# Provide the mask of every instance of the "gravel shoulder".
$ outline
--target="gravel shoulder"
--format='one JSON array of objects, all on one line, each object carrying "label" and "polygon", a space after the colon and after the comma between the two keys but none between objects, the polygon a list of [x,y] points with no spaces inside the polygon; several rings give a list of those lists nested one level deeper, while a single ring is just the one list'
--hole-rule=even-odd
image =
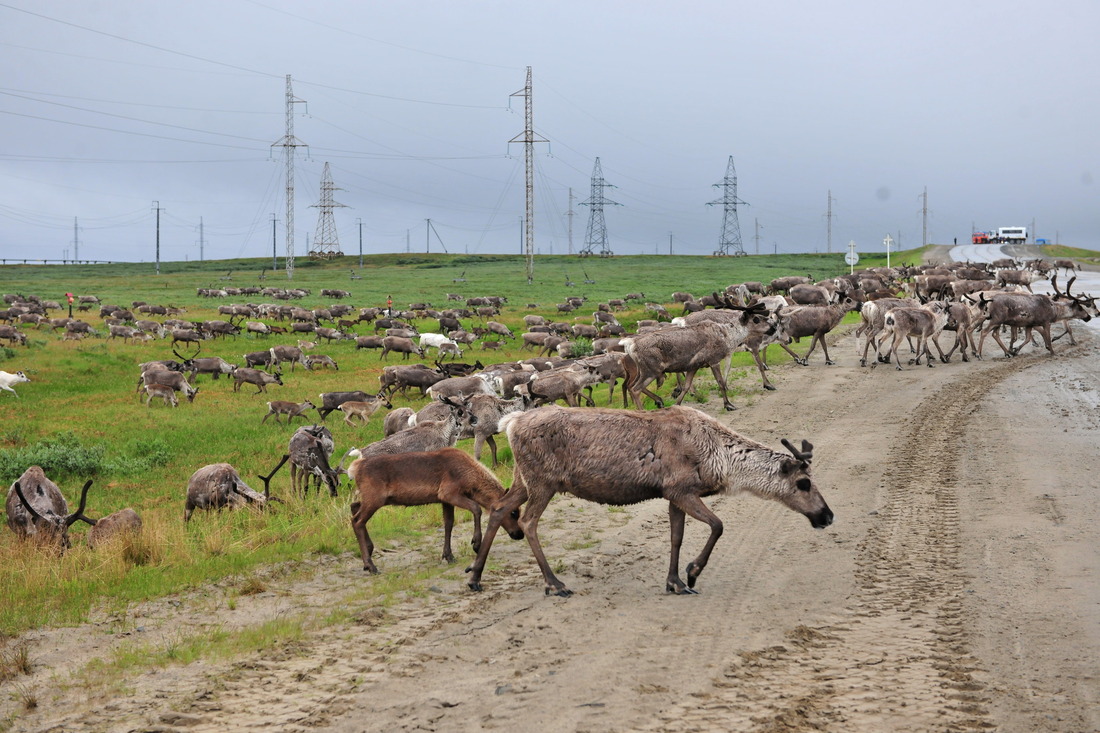
[{"label": "gravel shoulder", "polygon": [[[1030,348],[1020,357],[904,369],[859,367],[855,338],[839,335],[830,349],[839,364],[827,368],[816,353],[809,367],[778,365],[771,376],[780,391],[763,394],[755,372],[744,374],[738,410],[720,416],[736,430],[775,447],[783,437],[814,443],[814,475],[837,517],[833,527],[814,532],[802,516],[751,497],[724,497],[710,502],[726,527],[693,597],[674,597],[662,592],[668,551],[667,505],[657,502],[616,510],[558,497],[539,523],[547,558],[575,593],[570,599],[548,598],[526,543],[497,538],[480,595],[467,591],[461,569],[470,558],[468,546],[454,568],[381,607],[356,599],[355,588],[379,580],[363,575],[348,534],[348,553],[288,572],[273,568],[263,593],[240,597],[237,610],[227,614],[221,587],[138,608],[73,629],[38,631],[26,638],[39,669],[21,684],[38,692],[40,708],[13,718],[10,730],[367,731],[463,731],[487,729],[562,731],[772,731],[1100,731],[1100,585],[1097,581],[1100,509],[1094,499],[1100,468],[1095,436],[1100,425],[1100,338],[1085,332],[1075,348],[1060,341],[1056,358]],[[324,626],[272,653],[165,667],[97,688],[70,684],[73,671],[139,633],[155,644],[168,643],[181,628],[234,630],[287,616],[329,613],[335,606],[347,611],[348,621]],[[383,573],[439,561],[432,546],[390,548],[378,563]],[[689,521],[684,554],[691,558],[706,539],[705,526]],[[0,700],[0,720],[16,708],[14,693]]]}]

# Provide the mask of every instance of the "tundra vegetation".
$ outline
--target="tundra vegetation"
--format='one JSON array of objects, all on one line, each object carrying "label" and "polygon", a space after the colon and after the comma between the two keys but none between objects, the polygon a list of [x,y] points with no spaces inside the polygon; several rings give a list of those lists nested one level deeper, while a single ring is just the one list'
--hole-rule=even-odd
[{"label": "tundra vegetation", "polygon": [[[131,506],[142,516],[140,547],[88,549],[84,523],[72,526],[72,548],[62,556],[41,552],[4,528],[0,544],[0,634],[16,634],[36,626],[81,623],[93,608],[149,600],[235,576],[247,577],[265,564],[304,562],[317,555],[350,555],[358,548],[348,526],[349,488],[345,477],[335,500],[326,492],[292,493],[287,469],[271,481],[271,493],[283,500],[262,511],[250,508],[197,514],[185,526],[181,512],[189,477],[202,466],[228,462],[255,488],[286,452],[290,435],[302,424],[262,424],[269,398],[301,403],[329,392],[361,391],[375,396],[385,362],[375,350],[357,350],[356,340],[335,340],[324,346],[341,370],[283,369],[284,385],[259,398],[254,387],[234,393],[234,380],[204,378],[200,397],[175,409],[146,409],[134,391],[138,363],[173,358],[169,338],[140,341],[113,339],[95,309],[72,314],[98,332],[75,341],[63,338],[66,329],[23,328],[27,343],[0,344],[0,371],[26,373],[31,381],[18,384],[19,398],[0,393],[0,485],[4,490],[31,465],[37,465],[75,501],[85,480],[94,479],[87,512],[99,518]],[[534,285],[527,286],[522,256],[394,255],[369,256],[360,274],[354,256],[323,263],[300,259],[292,282],[280,271],[260,280],[266,260],[164,263],[155,279],[150,264],[2,267],[2,293],[32,294],[64,303],[64,293],[96,294],[101,302],[129,309],[136,300],[171,307],[169,316],[186,324],[221,318],[219,305],[263,302],[314,309],[348,303],[354,309],[338,318],[354,320],[364,308],[384,308],[391,294],[395,308],[426,299],[436,309],[465,307],[465,301],[446,300],[459,273],[466,272],[461,296],[502,295],[509,299],[492,319],[507,326],[516,338],[485,335],[500,348],[476,352],[485,364],[530,358],[519,335],[528,330],[522,316],[538,313],[550,321],[591,324],[598,303],[614,303],[615,318],[630,332],[653,315],[646,302],[673,306],[669,294],[689,288],[698,297],[740,282],[765,282],[793,273],[812,275],[815,281],[848,272],[839,255],[792,255],[737,258],[628,256],[586,263],[592,284],[566,289],[559,274],[569,258],[539,257]],[[381,545],[420,537],[433,554],[442,517],[439,505],[381,510],[370,520],[370,536]],[[274,333],[244,330],[233,338],[202,341],[202,354],[245,367],[243,355],[297,342],[299,335],[278,332],[297,320],[259,313],[247,319],[268,324]],[[377,418],[363,425],[327,420],[335,440],[337,460],[351,446],[361,447],[382,439],[384,420]],[[231,287],[309,289],[307,296],[285,300],[256,295],[203,295]],[[421,409],[431,399],[414,388],[391,397],[395,408]],[[511,452],[503,449],[493,472],[507,488],[512,482]],[[558,314],[554,305],[581,294],[588,300],[570,314]],[[373,324],[366,319],[339,330],[361,337],[373,335]],[[438,318],[412,316],[421,331],[439,331]],[[421,363],[432,369],[432,357],[389,358],[389,365]],[[754,369],[749,353],[733,354],[734,370]],[[456,317],[465,330],[485,328],[479,317]],[[338,300],[322,296],[322,289],[349,290],[351,296]],[[895,261],[920,261],[920,252],[894,252]],[[884,265],[884,256],[864,255],[860,265]],[[668,402],[675,378],[656,391]],[[181,354],[194,357],[195,345],[176,345]],[[471,453],[473,439],[461,439],[457,448]],[[67,307],[47,313],[51,318],[67,316]],[[858,323],[858,315],[851,312],[844,323]],[[363,277],[350,282],[349,269]],[[232,270],[232,281],[219,279]]]}]

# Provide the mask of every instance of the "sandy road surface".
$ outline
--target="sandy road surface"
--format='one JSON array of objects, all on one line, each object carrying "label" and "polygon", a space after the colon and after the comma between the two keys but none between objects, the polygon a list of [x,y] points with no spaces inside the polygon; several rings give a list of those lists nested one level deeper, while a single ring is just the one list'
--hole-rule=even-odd
[{"label": "sandy road surface", "polygon": [[[1100,731],[1100,505],[1096,500],[1100,471],[1100,340],[1090,333],[1052,359],[1031,348],[1020,357],[905,369],[859,368],[853,337],[837,339],[838,365],[782,366],[772,376],[780,391],[763,395],[751,374],[736,412],[722,414],[734,428],[773,446],[783,437],[813,441],[815,476],[838,519],[831,528],[815,532],[801,515],[751,497],[727,497],[711,502],[727,528],[697,586],[699,596],[675,597],[663,593],[668,547],[667,507],[657,501],[620,511],[555,498],[540,527],[547,556],[576,596],[549,599],[525,542],[497,538],[480,595],[466,591],[460,564],[422,593],[378,609],[346,600],[349,588],[370,582],[351,554],[327,561],[313,573],[269,578],[269,592],[244,598],[230,615],[216,590],[138,610],[105,626],[142,625],[149,638],[166,638],[182,625],[233,627],[285,614],[324,613],[336,604],[348,608],[353,618],[262,657],[168,667],[125,682],[126,696],[69,688],[13,722],[12,730],[553,731]],[[42,688],[116,642],[100,626],[30,635],[43,668],[30,683]],[[397,549],[381,556],[381,570],[434,561],[435,547]],[[692,557],[706,537],[703,525],[689,523],[684,555]]]}]

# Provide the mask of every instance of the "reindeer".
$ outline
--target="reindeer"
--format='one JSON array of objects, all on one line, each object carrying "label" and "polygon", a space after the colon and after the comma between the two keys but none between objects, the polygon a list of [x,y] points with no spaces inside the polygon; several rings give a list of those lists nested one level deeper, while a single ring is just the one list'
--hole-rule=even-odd
[{"label": "reindeer", "polygon": [[283,463],[289,458],[291,465],[291,475],[292,489],[307,495],[309,477],[313,475],[318,492],[322,481],[328,486],[331,496],[336,497],[338,493],[339,474],[343,472],[342,463],[335,469],[331,468],[328,460],[333,446],[332,436],[328,429],[319,425],[300,427],[291,438],[289,443],[288,454],[284,456]]},{"label": "reindeer", "polygon": [[158,397],[162,399],[165,405],[169,405],[174,408],[178,407],[178,401],[175,395],[175,389],[167,385],[156,383],[143,385],[142,388],[146,394],[145,401],[147,408],[151,406],[151,402],[154,397]]},{"label": "reindeer", "polygon": [[763,306],[740,307],[727,300],[727,308],[740,311],[741,317],[734,323],[720,323],[707,321],[691,326],[661,330],[622,340],[626,356],[623,360],[623,367],[626,374],[626,387],[638,410],[643,410],[641,394],[646,394],[661,407],[664,401],[646,386],[666,373],[686,373],[685,382],[676,400],[679,405],[691,389],[696,372],[703,367],[710,368],[720,388],[725,410],[736,409],[728,397],[727,385],[718,365],[738,347],[752,331],[774,332],[775,326]]},{"label": "reindeer", "polygon": [[[193,402],[195,396],[199,390],[188,382],[183,372],[174,371],[162,365],[151,365],[148,369],[144,370],[138,381],[138,394],[146,392],[148,398],[146,402],[147,406],[152,396],[145,388],[151,385],[157,385],[170,388],[176,392],[181,392],[189,402]],[[164,396],[159,394],[155,396]]]},{"label": "reindeer", "polygon": [[284,385],[281,376],[281,371],[277,370],[274,374],[269,374],[261,370],[241,367],[237,369],[233,372],[234,382],[234,392],[239,391],[242,383],[250,383],[257,387],[257,391],[252,394],[266,393],[266,387],[270,384]]},{"label": "reindeer", "polygon": [[946,324],[949,316],[947,304],[941,301],[933,301],[925,306],[914,308],[894,308],[887,313],[884,319],[883,342],[888,338],[893,339],[888,352],[892,355],[898,371],[902,370],[900,359],[897,354],[898,345],[907,337],[917,337],[916,357],[908,363],[912,365],[919,365],[922,356],[927,356],[926,363],[929,368],[934,366],[931,353],[928,347],[928,340],[935,345],[942,361],[948,361],[938,342],[938,336]]},{"label": "reindeer", "polygon": [[97,520],[89,529],[86,540],[89,548],[94,550],[118,539],[126,537],[133,537],[141,533],[143,521],[136,511],[131,508],[125,508]]},{"label": "reindeer", "polygon": [[84,484],[77,510],[70,514],[66,500],[58,486],[46,477],[41,467],[33,464],[9,488],[5,505],[8,527],[22,539],[34,539],[63,551],[72,547],[68,534],[69,528],[78,520],[94,525],[97,521],[88,517],[84,513],[88,491],[94,481],[89,480]]},{"label": "reindeer", "polygon": [[837,327],[848,311],[858,308],[858,303],[849,297],[845,297],[839,303],[828,306],[795,306],[781,309],[779,313],[785,320],[785,330],[788,337],[796,341],[802,337],[812,336],[811,345],[805,356],[801,357],[784,343],[779,344],[792,358],[797,364],[808,366],[808,359],[819,342],[825,355],[825,365],[835,365],[834,361],[829,357],[825,335]]},{"label": "reindeer", "polygon": [[290,423],[291,419],[298,417],[305,419],[304,413],[311,409],[316,409],[315,405],[307,399],[301,403],[279,400],[267,402],[268,412],[261,420],[261,424],[265,423],[268,418],[274,415],[277,423],[279,423],[279,415],[287,415],[286,424]]},{"label": "reindeer", "polygon": [[[537,535],[538,521],[553,495],[561,491],[597,503],[622,506],[660,497],[669,501],[671,540],[670,564],[664,587],[669,593],[690,594],[724,528],[721,521],[702,501],[703,497],[747,491],[758,496],[777,500],[808,518],[814,529],[830,526],[834,516],[813,481],[810,469],[812,445],[804,439],[800,450],[783,438],[782,443],[791,455],[782,454],[737,433],[698,410],[678,406],[655,412],[634,412],[601,408],[579,410],[550,406],[508,417],[503,424],[515,459],[515,478],[511,489],[492,507],[485,536],[474,563],[467,569],[469,588],[481,591],[481,577],[496,532],[506,518],[526,502],[519,526],[526,536],[546,582],[546,593],[566,597],[572,593],[553,573],[543,553]],[[699,556],[686,567],[687,584],[679,576],[679,557],[687,514],[710,525],[710,536]],[[568,462],[555,459],[568,454]]]},{"label": "reindeer", "polygon": [[267,504],[278,499],[270,496],[269,482],[286,460],[285,457],[268,476],[258,476],[264,483],[264,490],[262,494],[253,490],[245,483],[236,469],[228,463],[217,463],[204,466],[195,471],[188,481],[184,517],[185,522],[189,522],[195,509],[207,510],[214,509],[219,511],[224,507],[236,508],[248,504],[254,504],[261,508],[266,508]]},{"label": "reindeer", "polygon": [[[348,472],[359,494],[359,500],[351,504],[352,527],[360,547],[364,570],[375,575],[379,572],[372,559],[374,546],[366,527],[368,520],[384,505],[415,506],[438,503],[442,505],[444,528],[443,561],[454,562],[451,542],[455,506],[473,513],[474,531],[471,544],[475,553],[481,546],[481,507],[488,509],[504,495],[504,488],[492,473],[463,451],[451,447],[436,451],[382,455],[356,459],[349,467]],[[513,539],[523,539],[517,523],[518,510],[501,519],[502,524]]]},{"label": "reindeer", "polygon": [[480,462],[484,445],[488,443],[492,461],[492,468],[499,466],[496,443],[493,436],[500,432],[500,421],[507,415],[526,410],[530,405],[529,401],[522,396],[509,400],[501,399],[495,395],[483,394],[475,394],[463,399],[463,408],[471,417],[470,424],[474,439],[474,458]]},{"label": "reindeer", "polygon": [[31,381],[22,370],[13,374],[5,371],[0,371],[0,389],[10,392],[19,400],[19,396],[12,387],[17,384]]},{"label": "reindeer", "polygon": [[392,410],[392,404],[385,395],[379,395],[372,399],[362,401],[354,400],[344,402],[337,407],[344,415],[344,422],[350,426],[354,426],[353,417],[359,418],[362,425],[367,424],[371,416],[384,406]]}]

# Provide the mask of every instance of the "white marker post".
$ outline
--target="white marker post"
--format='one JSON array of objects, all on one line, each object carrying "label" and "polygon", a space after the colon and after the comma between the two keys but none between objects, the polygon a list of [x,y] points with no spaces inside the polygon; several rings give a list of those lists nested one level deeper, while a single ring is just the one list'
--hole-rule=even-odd
[{"label": "white marker post", "polygon": [[851,240],[848,246],[848,252],[845,256],[845,262],[850,265],[850,274],[854,274],[854,266],[859,262],[859,257],[855,250],[856,246],[854,240]]},{"label": "white marker post", "polygon": [[890,266],[890,255],[891,247],[893,243],[891,236],[887,234],[883,241],[884,245],[886,249],[887,257],[887,268],[891,267]]}]

